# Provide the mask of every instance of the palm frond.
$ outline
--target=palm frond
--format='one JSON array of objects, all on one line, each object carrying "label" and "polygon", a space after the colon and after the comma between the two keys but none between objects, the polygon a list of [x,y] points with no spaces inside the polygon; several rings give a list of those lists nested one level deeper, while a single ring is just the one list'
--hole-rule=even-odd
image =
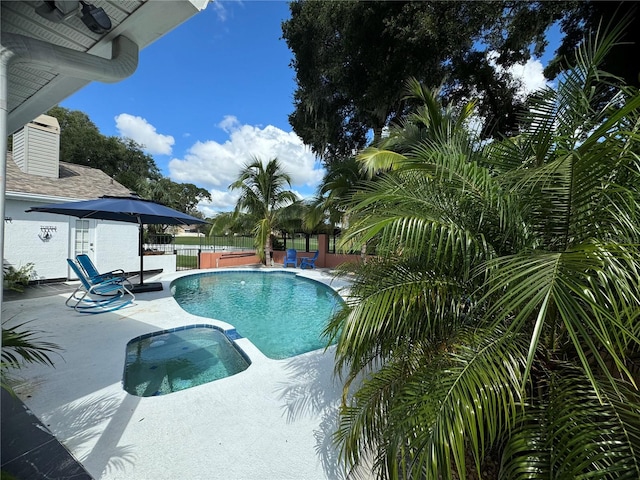
[{"label": "palm frond", "polygon": [[52,366],[55,366],[50,354],[57,353],[61,350],[57,344],[41,339],[45,332],[28,328],[29,322],[25,322],[17,325],[9,326],[5,323],[2,328],[2,340],[1,369],[3,377],[3,385],[5,376],[11,369],[18,369],[26,364],[37,363]]},{"label": "palm frond", "polygon": [[545,385],[540,387],[548,391],[548,400],[538,399],[520,414],[517,425],[505,443],[502,459],[501,478],[513,480],[558,478],[633,479],[638,478],[640,474],[637,451],[640,446],[640,400],[637,390],[628,388],[627,384],[619,381],[614,390],[608,383],[602,383],[599,389],[601,394],[597,395],[594,389],[585,385],[583,376],[577,371],[566,365],[557,365]]}]

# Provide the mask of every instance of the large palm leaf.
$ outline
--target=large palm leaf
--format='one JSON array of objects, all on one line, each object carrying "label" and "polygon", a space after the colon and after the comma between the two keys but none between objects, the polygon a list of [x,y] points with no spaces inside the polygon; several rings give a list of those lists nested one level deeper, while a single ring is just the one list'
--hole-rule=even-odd
[{"label": "large palm leaf", "polygon": [[42,331],[27,328],[28,322],[16,325],[8,325],[6,322],[2,327],[2,350],[0,367],[1,379],[1,386],[11,392],[8,382],[11,371],[22,368],[25,364],[38,363],[51,366],[55,366],[50,354],[60,352],[60,347],[54,343],[42,339]]},{"label": "large palm leaf", "polygon": [[[612,46],[615,35],[587,45],[578,53],[576,67],[560,81],[557,90],[547,89],[531,100],[520,136],[480,148],[462,131],[463,121],[433,133],[421,131],[440,124],[444,117],[431,101],[377,149],[369,149],[361,158],[378,178],[360,189],[349,212],[355,219],[345,237],[348,242],[376,240],[380,259],[357,268],[351,303],[332,322],[327,332],[337,338],[337,370],[348,368],[344,409],[338,437],[346,460],[355,465],[365,456],[373,455],[380,478],[452,478],[454,469],[464,479],[468,469],[479,468],[486,455],[503,458],[504,478],[617,478],[623,470],[637,476],[640,453],[637,430],[639,409],[637,353],[640,349],[639,227],[640,223],[638,114],[640,95],[628,89],[615,87],[615,79],[598,70],[598,63]],[[578,399],[592,411],[580,410]],[[529,453],[540,446],[539,455]]]}]

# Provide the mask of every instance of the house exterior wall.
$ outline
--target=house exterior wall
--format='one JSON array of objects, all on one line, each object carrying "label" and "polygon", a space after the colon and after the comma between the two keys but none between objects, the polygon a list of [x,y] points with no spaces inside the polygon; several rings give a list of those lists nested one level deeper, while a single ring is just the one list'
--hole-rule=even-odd
[{"label": "house exterior wall", "polygon": [[[96,220],[96,239],[94,249],[92,253],[94,263],[99,271],[103,272],[118,269],[122,269],[128,272],[139,271],[139,257],[138,253],[139,233],[139,229],[138,225],[119,222]],[[145,264],[145,270],[149,266]]]},{"label": "house exterior wall", "polygon": [[[42,281],[74,278],[65,259],[74,257],[74,233],[76,218],[39,212],[25,213],[26,209],[43,204],[34,201],[7,199],[5,206],[6,210],[5,230],[5,260],[17,269],[29,263],[34,263],[31,281]],[[128,272],[139,272],[140,260],[138,249],[139,230],[137,225],[120,222],[96,220],[94,234],[91,239],[93,260],[99,271],[122,269]],[[176,272],[176,255],[171,255],[144,256],[144,271],[161,269],[165,272]],[[45,238],[44,231],[49,231],[50,238]]]},{"label": "house exterior wall", "polygon": [[[126,272],[139,272],[140,268],[139,243],[139,229],[138,225],[128,223],[97,220],[96,231],[96,241],[94,253],[94,263],[99,271],[109,271],[122,268]],[[176,271],[176,255],[170,254],[162,255],[144,255],[143,266],[145,271],[162,269],[165,273],[172,273]]]},{"label": "house exterior wall", "polygon": [[[18,269],[29,263],[34,263],[33,280],[43,280],[59,278],[67,278],[67,270],[66,259],[69,255],[70,241],[70,229],[67,217],[48,214],[34,213],[27,214],[25,210],[38,204],[34,202],[18,201],[7,199],[5,205],[5,234],[4,255],[7,262]],[[51,237],[47,240],[43,240],[40,236],[44,236],[41,227],[54,227],[56,230],[50,230]]]}]

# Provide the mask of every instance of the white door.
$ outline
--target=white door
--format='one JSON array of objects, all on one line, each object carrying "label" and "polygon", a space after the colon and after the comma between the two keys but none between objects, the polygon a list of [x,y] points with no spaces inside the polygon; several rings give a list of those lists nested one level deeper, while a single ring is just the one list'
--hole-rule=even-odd
[{"label": "white door", "polygon": [[[95,224],[95,220],[79,219],[75,221],[75,226],[73,234],[74,243],[73,250],[73,258],[80,254],[85,254],[89,256],[93,262],[95,260],[94,255],[95,251],[94,246]],[[75,279],[75,275],[70,275]]]}]

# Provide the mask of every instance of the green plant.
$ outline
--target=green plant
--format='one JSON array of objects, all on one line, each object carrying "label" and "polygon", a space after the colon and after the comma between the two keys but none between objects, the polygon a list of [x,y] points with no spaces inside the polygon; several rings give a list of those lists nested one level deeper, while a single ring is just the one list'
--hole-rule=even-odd
[{"label": "green plant", "polygon": [[235,207],[235,216],[245,212],[254,223],[253,230],[256,250],[262,262],[267,263],[272,250],[272,232],[277,228],[280,218],[285,207],[294,203],[298,198],[292,190],[286,190],[286,186],[290,186],[290,176],[284,172],[279,161],[275,158],[264,164],[259,158],[254,158],[252,162],[245,165],[235,182],[230,185],[230,189],[240,191],[240,196]]},{"label": "green plant", "polygon": [[[640,322],[640,190],[640,136],[640,94],[598,68],[613,43],[612,37],[598,37],[577,51],[575,67],[561,77],[556,88],[546,88],[532,97],[518,137],[482,145],[470,138],[459,111],[442,108],[436,95],[413,82],[413,97],[424,105],[403,125],[390,131],[388,140],[359,157],[378,178],[359,189],[349,212],[352,219],[343,241],[361,245],[377,239],[377,256],[356,269],[348,306],[333,319],[327,332],[336,338],[336,371],[346,375],[345,399],[336,436],[348,468],[372,461],[377,479],[462,479],[468,478],[531,479],[640,479]],[[498,475],[484,475],[489,464]]]},{"label": "green plant", "polygon": [[34,267],[34,263],[29,263],[17,269],[5,261],[3,268],[3,278],[7,289],[19,292],[23,292],[26,285],[28,285]]},{"label": "green plant", "polygon": [[55,366],[50,356],[51,353],[56,353],[61,349],[57,344],[47,341],[42,340],[41,335],[46,332],[38,330],[31,330],[23,327],[30,322],[24,322],[20,324],[12,326],[7,326],[6,323],[2,326],[2,350],[0,358],[0,370],[1,386],[11,393],[11,389],[8,383],[10,371],[20,369],[26,364],[39,363],[44,365]]}]

